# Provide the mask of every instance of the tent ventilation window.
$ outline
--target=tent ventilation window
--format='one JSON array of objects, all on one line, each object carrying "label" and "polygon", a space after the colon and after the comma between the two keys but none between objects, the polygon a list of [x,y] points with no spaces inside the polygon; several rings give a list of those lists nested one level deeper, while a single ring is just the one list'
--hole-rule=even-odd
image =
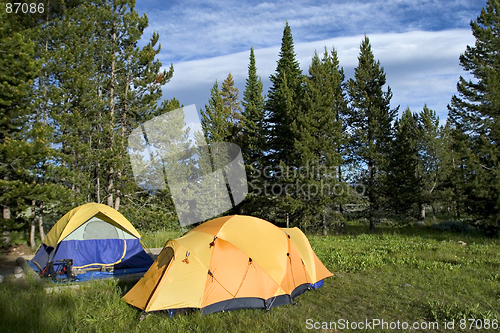
[{"label": "tent ventilation window", "polygon": [[96,221],[91,221],[86,225],[84,230],[83,239],[116,239],[120,238],[115,227],[109,223],[101,220],[94,220]]}]

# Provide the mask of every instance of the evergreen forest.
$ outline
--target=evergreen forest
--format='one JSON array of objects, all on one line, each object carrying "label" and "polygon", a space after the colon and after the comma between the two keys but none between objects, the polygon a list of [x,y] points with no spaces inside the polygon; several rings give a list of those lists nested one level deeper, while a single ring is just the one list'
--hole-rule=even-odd
[{"label": "evergreen forest", "polygon": [[[209,100],[199,111],[205,138],[209,145],[218,142],[230,142],[240,146],[246,170],[248,194],[244,201],[224,214],[254,215],[279,225],[328,234],[342,229],[345,221],[360,218],[371,231],[386,220],[401,224],[424,222],[440,217],[452,218],[498,236],[500,222],[500,0],[488,0],[486,6],[470,24],[476,43],[467,47],[458,60],[471,79],[458,78],[456,95],[449,96],[448,116],[445,122],[422,102],[422,110],[402,110],[390,104],[393,95],[382,64],[374,56],[368,34],[360,41],[357,67],[352,78],[347,78],[339,62],[337,50],[325,48],[313,54],[307,71],[303,72],[296,56],[291,26],[285,21],[276,69],[270,76],[271,86],[266,92],[257,71],[258,60],[252,47],[249,51],[248,72],[244,91],[238,92],[231,72],[223,82],[214,81]],[[70,209],[87,202],[99,202],[117,209],[141,230],[180,229],[170,189],[151,191],[136,185],[127,149],[128,137],[134,129],[155,117],[183,106],[184,100],[162,98],[162,91],[174,75],[175,64],[162,64],[156,57],[161,51],[158,34],[143,36],[149,19],[137,12],[134,0],[53,0],[40,2],[44,10],[25,14],[8,12],[10,1],[2,0],[0,14],[0,228],[5,234],[19,234],[34,248],[56,221]],[[140,48],[138,42],[146,37],[150,41]]]}]

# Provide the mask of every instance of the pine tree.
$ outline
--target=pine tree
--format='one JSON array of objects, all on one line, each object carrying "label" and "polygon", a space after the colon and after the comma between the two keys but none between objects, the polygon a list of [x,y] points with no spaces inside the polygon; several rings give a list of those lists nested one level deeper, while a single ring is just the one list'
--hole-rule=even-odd
[{"label": "pine tree", "polygon": [[[135,8],[135,1],[131,0],[127,1],[109,0],[97,6],[96,15],[99,19],[100,25],[99,38],[101,42],[97,46],[104,55],[102,59],[103,63],[107,65],[101,67],[102,79],[102,90],[106,95],[106,106],[101,116],[101,121],[103,125],[103,133],[107,140],[104,144],[102,169],[105,186],[105,192],[107,204],[118,209],[120,200],[118,196],[121,192],[118,181],[127,158],[123,151],[117,151],[119,146],[124,146],[118,142],[124,140],[123,136],[116,135],[115,127],[127,114],[128,110],[120,115],[120,106],[127,107],[136,103],[144,107],[144,102],[150,101],[146,107],[152,110],[156,109],[155,103],[161,96],[161,86],[167,82],[172,75],[173,70],[160,72],[161,63],[154,58],[161,50],[154,48],[160,36],[154,34],[149,43],[140,50],[136,45],[141,38],[143,31],[148,25],[148,20],[146,16],[140,16]],[[127,100],[133,95],[134,100]],[[121,71],[124,67],[129,71]],[[132,89],[134,93],[128,94]],[[135,113],[130,112],[130,117]],[[122,133],[126,132],[123,128]]]},{"label": "pine tree", "polygon": [[[194,136],[200,151],[197,155],[202,157],[200,164],[200,169],[218,171],[218,173],[215,178],[206,177],[199,187],[207,189],[211,188],[210,193],[215,193],[214,197],[210,199],[202,195],[197,199],[197,203],[203,212],[202,215],[207,216],[212,216],[219,214],[232,208],[235,202],[231,202],[231,191],[225,186],[228,182],[227,175],[220,169],[227,164],[234,158],[232,153],[231,142],[238,142],[240,121],[236,119],[242,116],[237,109],[241,109],[237,94],[231,74],[229,74],[220,91],[216,80],[211,90],[211,96],[209,102],[205,107],[205,110],[200,110],[202,128],[209,145],[209,152],[203,147],[205,146],[203,138]],[[210,156],[210,161],[203,158],[203,156]],[[225,194],[230,194],[228,199]],[[220,196],[219,193],[225,193]],[[203,174],[208,172],[202,171]]]},{"label": "pine tree", "polygon": [[[298,135],[294,130],[294,124],[300,111],[304,79],[295,54],[293,39],[290,26],[287,21],[283,33],[280,52],[275,73],[270,76],[271,85],[266,103],[266,124],[267,146],[265,158],[267,166],[279,170],[287,170],[298,166],[297,154],[294,147],[294,141]],[[270,205],[276,211],[268,213],[270,218],[279,220],[283,217],[288,223],[298,207],[297,200],[283,191],[292,179],[283,177],[280,173],[268,173],[266,177],[267,188],[263,188],[265,193],[274,188],[280,188],[279,194],[272,190],[270,199],[275,201]]]},{"label": "pine tree", "polygon": [[434,208],[434,202],[441,199],[442,192],[445,186],[445,182],[449,172],[448,168],[450,155],[449,155],[447,131],[445,127],[439,125],[439,118],[434,110],[430,110],[426,104],[418,116],[418,141],[422,178],[422,183],[419,207],[420,212],[419,219],[425,220],[425,206],[430,205]]},{"label": "pine tree", "polygon": [[[121,48],[117,60],[118,66],[124,69],[117,72],[116,81],[115,123],[120,129],[115,138],[116,142],[114,150],[114,185],[111,190],[114,196],[114,208],[119,209],[122,196],[137,191],[129,185],[133,183],[133,175],[126,151],[126,141],[132,130],[140,124],[163,112],[156,106],[162,95],[162,87],[173,77],[173,65],[167,70],[160,71],[162,64],[155,58],[159,53],[161,48],[158,44],[159,36],[156,32],[142,49],[136,46],[137,41],[141,38],[142,32],[147,26],[147,20],[145,16],[139,18],[137,11],[131,9],[130,18],[125,16],[124,20],[129,19],[139,23],[128,26],[127,31],[129,37],[120,42]],[[173,100],[168,106],[177,105],[179,101]]]},{"label": "pine tree", "polygon": [[230,120],[231,113],[229,108],[225,108],[223,99],[216,80],[211,90],[211,96],[209,100],[209,104],[205,105],[205,110],[200,109],[201,117],[202,117],[201,122],[203,131],[209,144],[215,142],[227,142],[231,137],[232,133],[233,124]]},{"label": "pine tree", "polygon": [[138,47],[137,43],[148,24],[147,16],[140,16],[134,6],[134,1],[104,1],[96,3],[84,3],[76,7],[62,11],[58,20],[45,22],[32,31],[32,37],[36,42],[37,58],[44,59],[43,71],[36,81],[37,96],[36,113],[41,121],[55,124],[53,145],[60,147],[56,163],[62,166],[63,171],[59,175],[59,183],[70,189],[72,193],[61,198],[61,205],[56,206],[63,211],[87,201],[106,202],[117,209],[123,205],[122,197],[127,197],[126,205],[138,205],[144,193],[138,194],[140,190],[134,182],[126,146],[127,137],[133,129],[158,114],[160,110],[155,103],[161,98],[162,87],[173,76],[173,69],[160,71],[161,63],[155,59],[160,50],[158,43],[159,36],[155,33],[145,47]]},{"label": "pine tree", "polygon": [[[32,86],[34,80],[38,75],[41,63],[33,59],[35,54],[33,42],[26,40],[27,31],[14,32],[3,11],[0,15],[2,24],[0,28],[0,43],[2,51],[0,55],[0,67],[3,69],[0,74],[0,115],[0,202],[3,208],[3,221],[2,226],[10,230],[15,227],[14,222],[28,222],[30,233],[30,246],[35,247],[35,226],[38,224],[40,238],[44,239],[43,220],[43,205],[55,201],[62,191],[56,184],[54,172],[57,166],[48,162],[56,157],[54,149],[50,145],[51,128],[41,122],[34,111],[36,103]],[[25,212],[29,206],[31,214],[24,214],[24,218],[18,213]]]},{"label": "pine tree", "polygon": [[248,68],[248,75],[242,101],[243,108],[242,115],[242,134],[240,144],[247,174],[247,187],[249,192],[243,206],[242,210],[247,214],[251,214],[255,212],[261,212],[262,202],[266,199],[262,192],[265,180],[262,174],[264,166],[264,152],[266,149],[266,134],[264,125],[265,121],[264,116],[264,105],[263,86],[261,80],[257,75],[254,50],[252,46],[250,52],[250,56]]},{"label": "pine tree", "polygon": [[296,155],[293,148],[293,143],[296,135],[292,131],[292,123],[300,112],[300,102],[303,77],[301,70],[294,51],[294,45],[290,27],[287,22],[283,32],[281,48],[275,74],[270,75],[271,85],[268,94],[266,105],[267,114],[266,119],[269,136],[268,141],[269,154],[268,158],[270,163],[276,166],[282,161],[287,165],[294,165]]},{"label": "pine tree", "polygon": [[85,4],[71,10],[63,11],[62,16],[59,20],[46,22],[33,32],[33,37],[37,45],[37,57],[44,59],[43,71],[37,81],[37,92],[38,98],[37,113],[43,122],[55,123],[54,144],[60,147],[58,163],[63,166],[64,171],[60,176],[60,181],[72,190],[72,195],[61,199],[60,212],[86,201],[100,201],[100,193],[96,188],[94,180],[98,179],[96,169],[102,165],[102,145],[106,140],[101,117],[106,104],[101,90],[102,72],[96,60],[103,58],[98,56],[96,32],[100,31],[98,23],[92,19],[96,14],[96,7],[90,4]]},{"label": "pine tree", "polygon": [[411,215],[415,204],[421,202],[421,198],[423,182],[421,168],[421,162],[419,152],[419,138],[420,134],[418,126],[418,114],[413,114],[408,107],[403,114],[401,119],[396,121],[394,126],[395,130],[395,138],[391,146],[391,152],[388,166],[387,185],[387,194],[391,206],[394,211],[399,214]]},{"label": "pine tree", "polygon": [[[30,10],[29,15],[28,15],[22,11],[22,7],[16,12],[14,9],[6,18],[14,32],[26,32],[31,29],[35,28],[40,25],[46,24],[47,22],[56,20],[64,16],[64,13],[81,5],[85,1],[81,0],[51,0],[47,1],[42,1],[36,2],[37,7],[35,11]],[[1,0],[3,10],[5,11],[5,4],[14,2],[15,1]]]},{"label": "pine tree", "polygon": [[227,77],[224,81],[221,86],[221,94],[224,106],[224,113],[229,115],[229,121],[232,125],[230,130],[231,134],[227,141],[231,142],[238,143],[241,141],[241,128],[242,126],[241,121],[242,115],[241,102],[239,99],[239,90],[234,85],[234,80],[230,72]]},{"label": "pine tree", "polygon": [[33,43],[26,40],[25,36],[18,32],[13,32],[7,17],[7,13],[3,11],[0,15],[1,20],[0,31],[0,39],[2,48],[2,52],[0,52],[2,69],[1,75],[2,83],[0,86],[0,104],[2,111],[0,121],[0,138],[4,144],[4,140],[8,135],[21,131],[22,117],[29,112],[23,107],[27,97],[31,91],[31,82],[29,81],[34,79],[39,68],[37,63],[32,60],[34,52],[34,47]]},{"label": "pine tree", "polygon": [[471,160],[472,152],[468,149],[471,145],[471,138],[458,128],[456,128],[453,120],[449,117],[445,128],[448,140],[449,154],[449,160],[446,166],[446,172],[447,176],[445,180],[446,198],[446,204],[448,213],[454,213],[459,219],[467,206],[468,194],[475,183],[470,181],[471,177],[469,169],[474,166]]},{"label": "pine tree", "polygon": [[385,73],[379,61],[375,61],[368,38],[366,34],[360,46],[360,54],[358,58],[358,65],[355,71],[354,79],[349,80],[349,90],[352,112],[349,118],[349,123],[352,133],[352,147],[356,163],[365,169],[366,193],[369,203],[369,210],[370,230],[375,229],[375,213],[381,205],[381,197],[386,169],[389,146],[392,139],[392,124],[398,109],[390,109],[390,101],[393,94],[388,86],[386,93],[382,89],[386,82]]},{"label": "pine tree", "polygon": [[[196,173],[200,167],[198,162],[205,156],[198,155],[200,159],[195,159],[190,135],[191,129],[186,126],[184,113],[179,102],[175,99],[164,101],[159,109],[161,116],[155,118],[148,122],[144,127],[149,145],[156,148],[154,154],[158,154],[156,163],[151,163],[147,160],[143,161],[145,169],[152,168],[152,172],[148,172],[148,179],[150,174],[159,174],[157,181],[164,184],[150,183],[153,189],[150,194],[141,195],[139,203],[144,201],[152,211],[147,213],[150,217],[154,216],[161,217],[161,211],[173,215],[168,220],[177,220],[181,216],[185,222],[184,217],[190,213],[190,208],[194,209],[188,203],[194,199],[194,192],[189,180],[195,179],[201,175]],[[182,204],[178,201],[174,204],[172,194],[177,199],[183,199]],[[129,213],[139,219],[141,215],[134,212]],[[157,223],[155,228],[161,227],[161,223]],[[206,142],[203,136],[203,144],[206,148]],[[211,173],[206,169],[204,174]],[[166,185],[165,189],[161,188]]]},{"label": "pine tree", "polygon": [[305,220],[312,221],[317,220],[321,221],[325,234],[328,230],[326,221],[332,218],[331,207],[340,207],[345,189],[339,182],[338,167],[342,164],[341,147],[345,141],[345,135],[342,131],[343,127],[340,116],[346,109],[345,88],[343,71],[339,66],[337,54],[334,49],[330,54],[326,49],[321,60],[316,52],[309,68],[309,75],[305,81],[305,90],[303,102],[303,112],[297,116],[297,120],[292,127],[297,134],[295,141],[295,149],[299,155],[300,166],[306,166],[306,174],[295,177],[295,183],[300,185],[300,188],[307,188],[307,195],[300,195],[303,191],[296,191],[297,199],[302,204],[301,210]]},{"label": "pine tree", "polygon": [[425,106],[419,114],[414,114],[408,109],[404,112],[402,118],[395,123],[395,138],[392,145],[388,169],[387,194],[391,207],[396,213],[417,216],[421,221],[426,219],[426,207],[431,206],[436,215],[434,204],[438,201],[447,201],[446,187],[450,175],[449,168],[450,160],[448,136],[447,128],[439,125],[439,119],[434,111]]},{"label": "pine tree", "polygon": [[251,165],[257,162],[262,159],[265,148],[264,107],[263,86],[260,77],[257,76],[257,70],[255,62],[255,56],[253,46],[250,51],[250,61],[248,67],[248,77],[246,83],[242,104],[244,108],[242,112],[242,120],[243,124],[242,128],[243,138],[242,147],[243,155],[246,164]]},{"label": "pine tree", "polygon": [[[14,31],[22,31],[34,41],[34,52],[26,59],[21,53],[27,50],[25,46],[17,45],[18,57],[26,62],[17,70],[16,75],[26,84],[16,88],[23,97],[16,112],[21,112],[5,120],[18,132],[8,138],[13,145],[3,158],[15,157],[17,170],[23,169],[22,177],[4,177],[9,183],[8,191],[1,193],[6,216],[13,206],[18,211],[30,206],[32,214],[31,229],[38,223],[41,237],[43,233],[42,217],[46,212],[47,205],[58,216],[69,208],[87,201],[106,202],[118,209],[121,205],[120,198],[127,197],[124,208],[139,207],[147,203],[147,191],[140,191],[134,181],[126,149],[126,141],[130,131],[163,111],[155,105],[161,96],[162,87],[172,77],[173,69],[160,71],[162,64],[155,59],[160,50],[158,43],[159,36],[155,33],[146,47],[138,47],[137,43],[148,24],[147,16],[140,16],[134,7],[135,1],[118,1],[112,0],[95,2],[65,1],[56,0],[46,4],[46,15],[29,15],[29,20],[15,14],[2,21],[14,24],[7,35],[12,38]],[[33,57],[43,66],[32,83],[22,72],[32,70]],[[21,92],[29,86],[29,96]],[[19,188],[13,191],[15,183]]]},{"label": "pine tree", "polygon": [[8,14],[2,10],[0,14],[0,44],[2,52],[0,52],[0,100],[0,194],[0,200],[3,212],[3,219],[10,220],[11,216],[11,208],[15,201],[13,186],[19,186],[15,168],[11,167],[16,150],[23,155],[19,140],[22,140],[22,128],[28,117],[30,111],[27,107],[29,96],[31,92],[31,82],[36,76],[38,65],[33,61],[34,47],[33,43],[28,42],[20,32],[14,32],[8,20]]},{"label": "pine tree", "polygon": [[499,32],[500,16],[500,2],[496,0],[488,0],[477,19],[471,22],[472,33],[476,39],[475,46],[468,46],[464,54],[460,55],[460,63],[464,70],[468,71],[474,78],[470,80],[460,77],[457,87],[458,95],[454,95],[449,106],[449,116],[451,120],[453,141],[457,143],[455,147],[460,156],[456,171],[461,174],[466,181],[456,181],[457,196],[466,198],[467,204],[462,200],[457,201],[457,206],[461,206],[457,211],[461,210],[480,218],[486,223],[500,224],[500,164],[499,160],[500,152],[500,116],[498,112],[500,105],[500,59],[499,50],[500,36]]}]

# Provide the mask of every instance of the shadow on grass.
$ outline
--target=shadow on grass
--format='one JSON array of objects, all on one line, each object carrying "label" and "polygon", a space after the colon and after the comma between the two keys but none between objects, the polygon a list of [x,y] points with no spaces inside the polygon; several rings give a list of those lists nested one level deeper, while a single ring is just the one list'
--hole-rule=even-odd
[{"label": "shadow on grass", "polygon": [[120,293],[122,297],[131,289],[132,289],[134,285],[138,282],[138,280],[136,281],[119,281],[117,284],[118,288],[120,289]]},{"label": "shadow on grass", "polygon": [[63,327],[67,327],[74,322],[74,313],[76,309],[76,305],[73,298],[70,294],[64,293],[53,295],[46,294],[42,286],[32,285],[21,283],[6,283],[0,286],[0,321],[3,332],[60,332]]},{"label": "shadow on grass", "polygon": [[[483,231],[475,229],[460,232],[447,230],[445,231],[439,230],[426,225],[422,226],[409,225],[405,226],[393,225],[379,225],[373,230],[369,230],[369,226],[360,224],[354,224],[346,223],[342,232],[330,233],[328,234],[332,236],[340,236],[345,235],[349,236],[372,235],[378,235],[382,236],[387,235],[395,235],[411,237],[420,237],[424,239],[431,239],[439,241],[450,240],[472,240],[481,242],[495,240],[495,238],[491,238],[485,237]],[[307,232],[307,234],[311,234],[322,235],[322,232]]]}]

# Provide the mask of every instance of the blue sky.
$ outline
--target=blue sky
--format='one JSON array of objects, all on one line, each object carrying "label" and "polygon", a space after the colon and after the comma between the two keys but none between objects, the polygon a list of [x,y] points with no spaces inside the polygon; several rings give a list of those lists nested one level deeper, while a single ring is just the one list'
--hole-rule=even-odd
[{"label": "blue sky", "polygon": [[284,26],[287,19],[292,30],[296,53],[302,69],[306,73],[315,50],[322,52],[325,46],[329,49],[335,47],[347,77],[351,77],[357,64],[360,43],[365,32],[370,39],[374,55],[385,69],[388,84],[393,92],[392,107],[400,106],[400,112],[408,107],[415,112],[420,111],[425,104],[437,112],[443,122],[447,115],[447,105],[456,90],[456,84],[460,75],[467,75],[460,66],[458,58],[468,45],[473,45],[475,41],[470,31],[470,21],[476,19],[487,0],[388,0],[358,1],[349,0],[319,1],[299,1],[293,0],[269,2],[259,1],[175,1],[141,0],[136,3],[137,9],[148,16],[150,24],[143,36],[143,45],[154,31],[159,32],[162,50],[158,57],[165,67],[174,65],[174,77],[164,88],[164,98],[170,99],[175,96],[184,105],[196,104],[198,110],[207,103],[213,83],[217,80],[220,84],[231,72],[242,97],[246,79],[250,46],[255,48],[258,73],[264,84],[264,94],[270,86],[269,75],[275,71]]}]

